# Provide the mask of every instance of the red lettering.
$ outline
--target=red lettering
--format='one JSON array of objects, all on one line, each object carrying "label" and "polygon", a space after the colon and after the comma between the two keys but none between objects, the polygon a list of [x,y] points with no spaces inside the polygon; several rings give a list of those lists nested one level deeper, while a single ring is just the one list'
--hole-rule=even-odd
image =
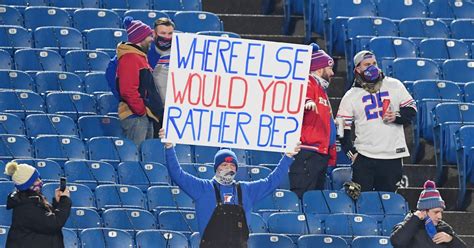
[{"label": "red lettering", "polygon": [[[201,99],[201,92],[202,86],[201,88],[202,83],[202,79],[200,75],[197,73],[191,73],[193,74],[189,74],[185,89],[189,90],[188,91],[188,102],[192,105],[197,105],[200,103]],[[199,87],[198,94],[192,94],[192,86],[193,78],[196,77],[199,79]],[[195,102],[193,102],[191,98],[193,95],[197,95],[197,98]]]},{"label": "red lettering", "polygon": [[216,107],[226,108],[226,106],[222,104],[220,104],[220,94],[221,90],[220,92],[221,84],[221,77],[219,77],[217,83],[217,96]]},{"label": "red lettering", "polygon": [[[229,88],[228,107],[228,108],[233,109],[241,109],[245,106],[247,98],[248,89],[248,85],[246,79],[241,77],[236,76],[231,78]],[[239,80],[245,84],[243,84],[244,88],[243,89],[239,88],[239,90],[243,90],[244,91],[244,95],[242,104],[233,106],[232,103],[232,92],[234,84],[234,79],[235,81]]]},{"label": "red lettering", "polygon": [[212,88],[213,90],[212,98],[210,102],[208,103],[205,102],[206,90],[205,91],[206,85],[206,75],[204,75],[204,81],[203,79],[204,84],[203,86],[202,97],[203,101],[202,102],[203,106],[208,107],[212,106],[213,102],[214,103],[216,96],[217,89],[216,85],[216,81],[221,77],[219,75],[215,75],[214,78],[214,84]]},{"label": "red lettering", "polygon": [[289,114],[295,114],[299,113],[300,110],[302,105],[303,97],[303,86],[304,88],[303,84],[300,84],[300,90],[299,99],[297,102],[297,109],[293,111],[290,108],[291,102],[291,98],[292,94],[291,94],[293,86],[293,83],[290,83],[289,90],[288,98],[287,103],[287,110]]},{"label": "red lettering", "polygon": [[[286,82],[282,81],[277,81],[274,86],[273,90],[272,101],[272,111],[276,113],[283,113],[284,111],[285,102],[287,99],[287,86]],[[284,87],[283,90],[283,95],[281,98],[281,109],[276,109],[276,99],[277,95],[278,85],[282,85]]]}]

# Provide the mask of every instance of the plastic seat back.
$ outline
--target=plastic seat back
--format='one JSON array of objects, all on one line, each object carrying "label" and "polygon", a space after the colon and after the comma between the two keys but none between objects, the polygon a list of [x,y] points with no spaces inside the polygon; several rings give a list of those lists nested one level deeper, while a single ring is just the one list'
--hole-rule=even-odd
[{"label": "plastic seat back", "polygon": [[218,16],[214,14],[209,12],[197,11],[181,11],[176,13],[173,19],[176,25],[176,29],[177,29],[183,32],[188,32],[195,33],[201,31],[223,31],[223,26],[221,21]]},{"label": "plastic seat back", "polygon": [[0,113],[0,134],[10,134],[21,135],[25,135],[25,126],[22,120],[17,116],[13,114],[4,113]]},{"label": "plastic seat back", "polygon": [[36,73],[35,79],[37,92],[40,94],[46,94],[50,92],[59,91],[68,91],[83,92],[84,88],[82,84],[82,81],[80,77],[73,73],[68,72],[46,71]]},{"label": "plastic seat back", "polygon": [[26,28],[34,30],[39,27],[48,26],[58,26],[67,27],[71,26],[69,14],[64,10],[56,7],[44,6],[34,6],[32,7],[26,7],[24,14],[24,22]]}]

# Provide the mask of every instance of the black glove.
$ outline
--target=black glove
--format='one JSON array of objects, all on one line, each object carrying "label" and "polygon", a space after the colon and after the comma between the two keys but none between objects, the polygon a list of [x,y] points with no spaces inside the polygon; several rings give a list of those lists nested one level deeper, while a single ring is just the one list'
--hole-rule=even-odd
[{"label": "black glove", "polygon": [[347,194],[355,201],[358,199],[361,193],[361,186],[357,183],[350,181],[346,182],[345,182],[343,186]]}]

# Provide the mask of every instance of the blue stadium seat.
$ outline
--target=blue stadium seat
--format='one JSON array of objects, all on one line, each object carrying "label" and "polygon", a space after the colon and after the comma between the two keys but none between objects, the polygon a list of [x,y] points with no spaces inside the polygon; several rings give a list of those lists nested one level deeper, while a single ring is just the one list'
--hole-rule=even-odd
[{"label": "blue stadium seat", "polygon": [[188,10],[201,11],[202,9],[202,0],[182,0],[182,3],[184,10]]},{"label": "blue stadium seat", "polygon": [[380,200],[381,200],[385,215],[404,215],[409,212],[408,204],[404,198],[400,194],[389,192],[379,192],[380,196]]},{"label": "blue stadium seat", "polygon": [[397,19],[397,20],[405,18],[414,17],[423,17],[427,16],[427,9],[424,3],[420,1],[415,1],[393,0],[378,0],[373,2],[376,2],[378,15],[384,17],[392,19]]},{"label": "blue stadium seat", "polygon": [[464,101],[468,103],[474,103],[474,82],[469,82],[464,85]]},{"label": "blue stadium seat", "polygon": [[124,13],[124,16],[129,16],[133,17],[134,20],[139,20],[153,28],[155,20],[156,20],[163,17],[168,18],[170,17],[165,13],[161,11],[155,10],[151,10],[145,9],[147,10],[129,10]]},{"label": "blue stadium seat", "polygon": [[47,114],[29,114],[25,119],[26,132],[29,138],[34,138],[41,135],[58,135],[77,136],[77,131],[76,126],[73,120],[68,117],[63,115]]},{"label": "blue stadium seat", "polygon": [[47,0],[6,0],[1,2],[3,2],[3,4],[9,5],[26,6],[44,6],[48,5],[48,4]]},{"label": "blue stadium seat", "polygon": [[460,208],[465,205],[466,190],[467,186],[467,182],[474,182],[474,164],[472,159],[471,159],[474,153],[474,125],[467,125],[460,128],[455,134],[456,140],[457,160],[458,176],[459,186],[459,190],[456,207]]},{"label": "blue stadium seat", "polygon": [[102,51],[88,50],[74,50],[66,53],[65,58],[66,67],[67,71],[74,72],[82,72],[101,71],[105,71],[108,65],[110,58],[108,54]]},{"label": "blue stadium seat", "polygon": [[[181,166],[184,171],[192,175],[202,179],[211,179],[215,176],[214,167],[211,165],[207,165],[192,163],[181,163]],[[235,179],[240,180],[236,178],[239,177],[241,168],[240,166]]]},{"label": "blue stadium seat", "polygon": [[445,61],[442,66],[443,76],[444,80],[452,80],[450,81],[465,83],[473,80],[474,76],[474,60],[470,59],[451,59]]},{"label": "blue stadium seat", "polygon": [[184,10],[184,8],[182,2],[184,1],[176,0],[150,0],[152,9],[159,10],[172,10],[177,11]]},{"label": "blue stadium seat", "polygon": [[240,38],[242,37],[238,34],[233,32],[221,31],[200,31],[202,32],[197,32],[198,35],[216,36],[220,37],[231,38]]},{"label": "blue stadium seat", "polygon": [[382,203],[380,199],[379,192],[374,191],[372,192],[362,192],[356,202],[356,209],[357,213],[361,214],[372,215],[370,216],[379,215],[384,215],[384,209]]},{"label": "blue stadium seat", "polygon": [[91,115],[89,116],[83,116],[78,119],[78,126],[80,134],[83,139],[89,139],[97,136],[118,137],[123,137],[122,130],[120,123],[120,120],[116,117],[100,115]]},{"label": "blue stadium seat", "polygon": [[474,30],[474,20],[470,19],[459,19],[453,21],[450,26],[451,34],[452,38],[457,39],[474,39],[474,32],[471,31]]},{"label": "blue stadium seat", "polygon": [[12,217],[12,210],[7,210],[5,205],[0,205],[0,226],[9,226],[11,225]]},{"label": "blue stadium seat", "polygon": [[86,159],[86,153],[84,143],[79,139],[75,137],[71,136],[51,135],[46,136],[40,136],[33,140],[33,144],[35,151],[35,158],[41,158],[50,159],[55,161],[63,165],[65,161],[73,159]]},{"label": "blue stadium seat", "polygon": [[251,181],[250,175],[249,175],[248,171],[248,167],[246,166],[239,166],[239,167],[236,174],[235,179],[235,180],[240,181]]},{"label": "blue stadium seat", "polygon": [[[10,181],[10,177],[7,175],[3,173],[0,173],[0,181]],[[1,159],[0,162],[0,171],[5,171],[5,164]]]},{"label": "blue stadium seat", "polygon": [[353,214],[335,214],[327,216],[325,223],[326,223],[326,234],[347,236],[378,235],[379,233],[378,227],[376,219],[372,217],[367,215]]},{"label": "blue stadium seat", "polygon": [[194,203],[192,199],[183,191],[179,187],[175,186],[152,186],[147,189],[148,205],[148,209],[151,211],[155,211],[158,215],[161,210],[174,210],[178,209],[187,210],[194,210]]},{"label": "blue stadium seat", "polygon": [[193,163],[194,161],[192,147],[189,145],[181,144],[177,144],[175,147],[176,155],[180,163]]},{"label": "blue stadium seat", "polygon": [[83,92],[84,88],[82,84],[82,81],[80,77],[73,73],[68,72],[46,71],[37,73],[35,78],[36,88],[36,92],[40,94],[46,94],[53,91],[70,91]]},{"label": "blue stadium seat", "polygon": [[415,58],[417,54],[417,48],[413,41],[403,37],[373,37],[369,42],[367,46],[368,50],[372,51],[376,56],[381,68],[385,68],[386,60],[391,61],[397,58]]},{"label": "blue stadium seat", "polygon": [[120,163],[117,169],[119,180],[121,184],[131,185],[135,186],[139,188],[143,191],[147,191],[148,187],[156,185],[170,185],[170,180],[167,169],[164,165],[156,163],[136,162],[138,161],[133,162],[129,161]]},{"label": "blue stadium seat", "polygon": [[17,70],[28,71],[64,71],[64,64],[63,60],[61,56],[58,52],[52,50],[42,49],[20,49],[15,52],[14,57],[16,68]]},{"label": "blue stadium seat", "polygon": [[465,1],[461,4],[456,4],[456,3],[450,6],[453,12],[455,19],[460,19],[467,18],[471,19],[474,18],[474,3],[469,1]]},{"label": "blue stadium seat", "polygon": [[449,30],[445,23],[440,20],[435,19],[431,18],[405,18],[400,21],[399,26],[399,33],[401,37],[410,37],[423,38],[421,37],[428,38],[449,38]]},{"label": "blue stadium seat", "polygon": [[19,26],[6,25],[2,25],[0,28],[0,49],[3,49],[7,51],[13,56],[15,49],[28,48],[32,48],[32,40],[31,33],[23,27]]},{"label": "blue stadium seat", "polygon": [[104,115],[108,115],[117,116],[118,114],[118,106],[119,102],[117,98],[112,94],[111,93],[107,93],[105,94],[101,94],[97,99],[97,105],[98,114]]},{"label": "blue stadium seat", "polygon": [[0,7],[0,25],[8,25],[23,26],[23,17],[19,10],[13,6],[9,6],[3,5],[1,6]]},{"label": "blue stadium seat", "polygon": [[438,62],[443,62],[447,59],[469,59],[469,46],[465,43],[461,41],[453,39],[433,38],[429,39],[425,39],[421,41],[418,47],[420,52],[420,57],[433,59]]},{"label": "blue stadium seat", "polygon": [[8,134],[25,135],[25,125],[24,125],[22,120],[17,116],[13,114],[4,113],[0,113],[0,134]]},{"label": "blue stadium seat", "polygon": [[165,210],[158,214],[158,221],[160,229],[177,231],[182,233],[188,237],[194,232],[198,231],[197,220],[194,211],[172,210]]},{"label": "blue stadium seat", "polygon": [[294,192],[287,190],[276,190],[270,195],[259,201],[254,205],[253,210],[264,215],[265,217],[274,212],[301,212],[301,209],[298,196]]},{"label": "blue stadium seat", "polygon": [[326,203],[323,193],[319,190],[312,190],[310,191],[304,192],[302,201],[303,211],[304,213],[308,214],[312,213],[313,214],[328,214],[330,213],[329,208]]},{"label": "blue stadium seat", "polygon": [[41,27],[37,28],[34,32],[35,47],[49,49],[57,51],[63,56],[69,51],[72,50],[83,49],[83,44],[82,35],[77,29],[66,27],[54,27],[49,26],[45,27]]},{"label": "blue stadium seat", "polygon": [[390,236],[394,226],[400,223],[404,220],[405,216],[406,215],[386,215],[382,222],[382,235],[386,236]]},{"label": "blue stadium seat", "polygon": [[133,247],[134,244],[132,236],[124,230],[115,229],[111,228],[90,228],[82,231],[80,237],[82,248],[98,248],[121,247]]},{"label": "blue stadium seat", "polygon": [[102,7],[105,9],[149,9],[150,5],[149,1],[147,0],[136,0],[132,1],[124,0],[102,0]]},{"label": "blue stadium seat", "polygon": [[201,146],[198,145],[194,146],[194,161],[197,163],[213,163],[214,161],[214,156],[219,150],[219,148],[217,147],[213,147]]},{"label": "blue stadium seat", "polygon": [[455,18],[453,11],[452,6],[455,2],[461,2],[463,1],[453,0],[430,0],[429,5],[428,3],[429,15],[430,16],[434,18],[439,18],[450,21]]},{"label": "blue stadium seat", "polygon": [[401,81],[414,81],[422,79],[438,79],[440,73],[437,65],[434,61],[430,59],[416,58],[399,58],[394,60],[391,70],[393,77]]},{"label": "blue stadium seat", "polygon": [[0,160],[2,160],[6,163],[13,159],[26,158],[32,158],[32,149],[29,141],[25,136],[17,135],[4,134],[0,134]]},{"label": "blue stadium seat", "polygon": [[136,246],[142,248],[168,247],[177,247],[175,248],[181,247],[185,248],[189,247],[188,244],[188,239],[182,234],[178,232],[163,230],[145,230],[139,231],[136,235]]},{"label": "blue stadium seat", "polygon": [[153,162],[157,163],[166,164],[165,153],[163,144],[160,139],[147,139],[141,143],[140,150],[141,157],[141,161],[148,162]]},{"label": "blue stadium seat", "polygon": [[0,181],[0,205],[6,205],[7,203],[7,196],[11,193],[15,191],[15,184],[11,181]]},{"label": "blue stadium seat", "polygon": [[61,176],[63,176],[63,171],[60,165],[56,162],[51,160],[45,159],[16,159],[14,160],[18,163],[23,163],[28,164],[33,166],[37,169],[41,176],[42,181],[46,183],[49,182],[59,182]]},{"label": "blue stadium seat", "polygon": [[393,247],[390,242],[390,238],[389,237],[381,236],[366,236],[362,237],[356,237],[353,241],[351,247],[354,248],[364,248],[368,247],[375,248],[391,248]]},{"label": "blue stadium seat", "polygon": [[114,11],[105,9],[79,9],[74,12],[73,17],[73,21],[74,27],[81,31],[87,30],[95,28],[120,28],[121,26],[120,17]]},{"label": "blue stadium seat", "polygon": [[309,234],[311,235],[304,235],[299,238],[297,243],[299,248],[324,247],[327,248],[347,248],[349,247],[345,240],[339,236],[329,235],[313,234]]},{"label": "blue stadium seat", "polygon": [[250,162],[250,164],[254,165],[265,164],[278,164],[282,157],[281,153],[274,152],[258,151],[252,150],[248,150],[248,158]]},{"label": "blue stadium seat", "polygon": [[291,237],[295,242],[299,236],[304,235],[309,233],[308,226],[306,220],[306,216],[302,213],[274,213],[269,216],[267,221],[269,230],[269,233],[277,233],[284,234]]},{"label": "blue stadium seat", "polygon": [[12,59],[10,55],[7,51],[3,50],[0,50],[0,69],[3,70],[9,70],[13,68],[12,65]]},{"label": "blue stadium seat", "polygon": [[90,139],[87,143],[89,154],[89,158],[93,160],[105,161],[110,163],[116,168],[120,162],[127,161],[138,161],[138,153],[137,149],[135,145],[131,140],[119,138],[109,137],[95,137]]},{"label": "blue stadium seat", "polygon": [[325,214],[309,213],[305,213],[306,217],[307,224],[308,226],[309,234],[323,234],[324,232],[324,224],[325,218],[329,215]]},{"label": "blue stadium seat", "polygon": [[87,73],[84,78],[84,80],[85,92],[89,94],[96,94],[94,95],[100,94],[107,93],[111,91],[108,85],[107,81],[105,77],[105,73],[103,72],[90,72],[92,73]]},{"label": "blue stadium seat", "polygon": [[200,236],[199,232],[194,232],[189,238],[190,248],[199,248],[201,240],[201,236]]},{"label": "blue stadium seat", "polygon": [[272,171],[272,170],[263,166],[246,166],[247,171],[251,181],[254,181],[266,178]]},{"label": "blue stadium seat", "polygon": [[259,214],[255,213],[251,213],[251,215],[249,218],[249,222],[247,223],[249,228],[250,233],[268,233],[268,228],[266,223],[264,219]]},{"label": "blue stadium seat", "polygon": [[37,94],[33,92],[21,91],[15,91],[5,90],[0,92],[0,112],[12,113],[18,116],[22,119],[24,119],[26,115],[34,113],[44,113],[43,109],[44,103],[42,98]]},{"label": "blue stadium seat", "polygon": [[74,160],[72,161],[67,161],[64,165],[64,169],[65,175],[68,179],[69,183],[70,182],[86,185],[93,190],[99,185],[106,184],[114,184],[118,182],[117,177],[113,166],[107,163],[98,161],[82,160]]},{"label": "blue stadium seat", "polygon": [[[310,8],[305,8],[304,5],[304,1],[298,0],[284,0],[283,3],[284,22],[283,23],[283,34],[285,35],[289,35],[294,32],[294,28],[289,26],[291,26],[291,16],[303,16],[307,17],[311,12],[307,10]],[[306,29],[310,29],[305,25],[309,25],[309,21],[305,20],[304,24]]]},{"label": "blue stadium seat", "polygon": [[130,232],[134,232],[142,230],[153,229],[157,229],[157,226],[155,222],[155,219],[151,213],[145,210],[139,209],[121,208],[116,209],[109,209],[104,211],[102,215],[104,226],[110,228],[115,228],[125,230]]},{"label": "blue stadium seat", "polygon": [[[94,195],[90,189],[90,188],[84,185],[80,184],[71,183],[67,183],[68,188],[70,191],[70,195],[73,207],[91,208],[95,209],[96,207],[95,199]],[[55,193],[55,190],[59,188],[59,183],[46,183],[43,187],[42,192],[44,196],[49,200],[47,201],[52,201]]]},{"label": "blue stadium seat", "polygon": [[25,28],[34,30],[39,27],[48,26],[54,26],[67,27],[71,26],[69,14],[64,10],[56,7],[44,6],[34,6],[32,7],[26,7],[24,14],[24,18]]},{"label": "blue stadium seat", "polygon": [[184,32],[189,32],[194,33],[202,31],[223,31],[223,25],[221,21],[217,15],[209,12],[197,11],[180,11],[175,14],[173,19],[176,25],[176,29]]},{"label": "blue stadium seat", "polygon": [[[92,50],[112,50],[115,52],[116,46],[117,48],[118,43],[122,42],[127,41],[127,35],[126,30],[122,29],[112,28],[94,28],[84,32],[86,43],[87,49]],[[109,37],[105,40],[104,37]]]},{"label": "blue stadium seat", "polygon": [[77,234],[77,233],[72,230],[64,228],[62,229],[63,239],[65,247],[75,248],[79,248],[80,246],[79,240]]},{"label": "blue stadium seat", "polygon": [[344,191],[330,190],[324,190],[321,192],[323,192],[325,199],[331,213],[355,213],[355,205],[353,201]]},{"label": "blue stadium seat", "polygon": [[99,8],[100,6],[100,1],[98,0],[49,0],[51,6],[54,6],[62,8]]},{"label": "blue stadium seat", "polygon": [[292,239],[285,235],[281,234],[273,234],[258,233],[254,234],[250,234],[249,237],[248,244],[248,248],[261,248],[265,247],[278,248],[296,248],[296,246]]},{"label": "blue stadium seat", "polygon": [[97,205],[97,209],[122,208],[135,208],[146,209],[146,202],[145,197],[141,190],[135,186],[127,185],[120,185],[100,185],[95,189],[95,193]]},{"label": "blue stadium seat", "polygon": [[[28,74],[22,71],[12,70],[0,70],[0,88],[6,89],[27,90],[34,90],[34,82],[31,76]],[[3,53],[1,52],[0,52],[1,55]]]},{"label": "blue stadium seat", "polygon": [[340,190],[343,186],[344,182],[351,181],[352,177],[352,168],[348,166],[346,167],[341,167],[335,168],[331,174],[331,188],[334,190]]},{"label": "blue stadium seat", "polygon": [[248,155],[246,151],[247,150],[241,149],[229,149],[231,150],[235,153],[238,161],[242,164],[251,164],[248,162],[249,158]]},{"label": "blue stadium seat", "polygon": [[94,209],[88,208],[80,208],[75,207],[71,208],[70,214],[67,221],[63,227],[68,228],[74,230],[79,233],[84,229],[101,227],[102,223],[101,217],[99,215]]},{"label": "blue stadium seat", "polygon": [[65,115],[70,117],[74,120],[78,120],[80,116],[87,115],[95,115],[96,113],[95,101],[93,97],[89,95],[83,93],[77,92],[53,92],[46,95],[46,102],[48,113],[53,113]]},{"label": "blue stadium seat", "polygon": [[0,226],[0,246],[4,247],[5,245],[6,247],[6,242],[8,233],[9,231],[9,227],[5,226]]}]

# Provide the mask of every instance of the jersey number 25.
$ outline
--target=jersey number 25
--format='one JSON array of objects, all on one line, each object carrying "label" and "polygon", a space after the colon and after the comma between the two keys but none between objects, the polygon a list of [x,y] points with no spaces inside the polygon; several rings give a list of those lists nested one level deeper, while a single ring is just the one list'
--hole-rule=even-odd
[{"label": "jersey number 25", "polygon": [[388,91],[383,91],[385,92],[379,92],[374,95],[372,94],[366,95],[362,97],[362,102],[364,103],[368,103],[365,107],[365,111],[367,119],[368,120],[376,119],[380,117],[381,118],[382,118],[382,114],[383,102],[382,97],[388,97],[389,95]]}]

